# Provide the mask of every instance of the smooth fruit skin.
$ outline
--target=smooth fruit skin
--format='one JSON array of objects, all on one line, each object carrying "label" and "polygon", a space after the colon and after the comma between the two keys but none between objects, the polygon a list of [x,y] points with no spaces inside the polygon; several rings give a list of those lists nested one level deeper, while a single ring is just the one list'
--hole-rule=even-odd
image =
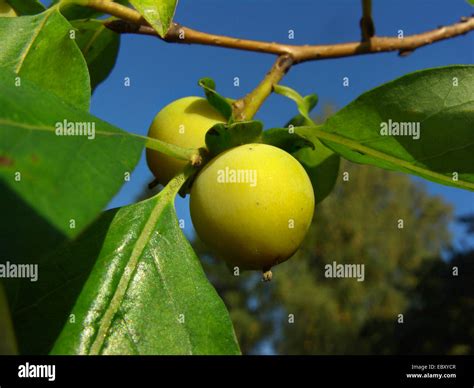
[{"label": "smooth fruit skin", "polygon": [[0,0],[0,17],[13,17],[17,16],[17,15],[13,8],[4,0]]},{"label": "smooth fruit skin", "polygon": [[[198,175],[191,188],[190,206],[192,221],[199,237],[223,259],[233,266],[237,266],[241,269],[253,269],[267,271],[273,266],[290,258],[300,246],[312,221],[315,201],[311,182],[304,169],[294,157],[279,148],[262,144],[247,144],[229,150],[219,155],[208,163]],[[232,182],[231,170],[242,172],[240,183]]]},{"label": "smooth fruit skin", "polygon": [[[218,123],[225,122],[225,119],[203,98],[191,96],[179,99],[174,101],[162,109],[155,117],[149,129],[148,136],[157,139],[186,148],[198,148],[205,147],[205,135],[208,129]],[[185,167],[186,161],[180,160],[166,155],[154,150],[147,149],[146,154],[147,163],[150,169],[161,184],[165,185],[178,173]]]}]

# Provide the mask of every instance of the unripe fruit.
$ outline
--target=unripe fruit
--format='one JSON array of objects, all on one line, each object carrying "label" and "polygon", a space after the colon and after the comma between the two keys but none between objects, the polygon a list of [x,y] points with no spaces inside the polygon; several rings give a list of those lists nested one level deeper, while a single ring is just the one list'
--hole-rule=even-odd
[{"label": "unripe fruit", "polygon": [[[203,98],[191,96],[179,99],[174,101],[162,109],[156,116],[149,129],[148,136],[169,143],[185,148],[198,148],[205,147],[205,134],[214,124],[225,122],[225,119]],[[185,167],[186,161],[174,158],[154,150],[147,149],[146,154],[147,163],[150,169],[161,184],[165,185],[178,173]]]},{"label": "unripe fruit", "polygon": [[7,0],[0,0],[0,17],[13,17],[17,16],[16,12],[15,11],[6,1]]},{"label": "unripe fruit", "polygon": [[237,266],[241,269],[253,269],[267,271],[273,266],[290,258],[300,246],[311,223],[315,203],[312,185],[304,169],[296,159],[286,152],[273,146],[262,144],[247,144],[226,151],[209,162],[198,175],[191,189],[190,207],[193,224],[199,237],[222,258],[233,266]]}]

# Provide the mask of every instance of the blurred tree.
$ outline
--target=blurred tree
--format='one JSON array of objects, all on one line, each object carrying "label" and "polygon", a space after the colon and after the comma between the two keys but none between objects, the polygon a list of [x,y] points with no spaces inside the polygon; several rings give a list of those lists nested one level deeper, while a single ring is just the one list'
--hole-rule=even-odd
[{"label": "blurred tree", "polygon": [[[474,248],[467,248],[464,252],[452,251],[447,259],[428,260],[419,272],[420,281],[411,298],[412,302],[407,314],[406,324],[397,326],[394,331],[397,346],[396,351],[400,353],[409,354],[415,353],[422,354],[469,354],[474,355]],[[465,223],[468,228],[469,233],[474,234],[474,215],[459,218],[461,222]]]}]

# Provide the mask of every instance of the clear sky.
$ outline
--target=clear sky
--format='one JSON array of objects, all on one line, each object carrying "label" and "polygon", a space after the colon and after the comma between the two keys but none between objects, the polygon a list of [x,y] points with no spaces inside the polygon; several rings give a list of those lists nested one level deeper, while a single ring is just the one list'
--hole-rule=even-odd
[{"label": "clear sky", "polygon": [[[191,45],[169,44],[148,36],[127,35],[123,37],[117,64],[110,77],[97,88],[92,100],[92,113],[125,130],[145,135],[154,115],[165,105],[175,99],[190,95],[203,95],[197,84],[199,78],[209,76],[216,81],[219,92],[235,99],[248,92],[258,83],[274,61],[274,56],[220,48]],[[359,40],[360,0],[327,0],[323,1],[299,0],[247,0],[233,1],[211,0],[180,0],[175,18],[177,22],[200,30],[239,37],[298,44],[319,44]],[[452,64],[474,64],[474,32],[468,35],[437,43],[418,50],[409,56],[401,59],[395,52],[310,62],[295,66],[282,82],[304,94],[316,92],[320,99],[319,107],[332,102],[340,109],[365,91],[410,72],[421,69]],[[405,36],[456,22],[461,16],[473,13],[474,9],[463,0],[404,0],[390,1],[374,0],[373,11],[377,35],[395,35],[403,29]],[[295,112],[294,103],[280,96],[271,96],[256,117],[263,120],[267,128],[283,125]],[[152,178],[143,157],[129,181],[110,203],[110,208],[131,203]],[[454,205],[456,215],[474,212],[474,193],[426,182],[428,192],[441,196]],[[177,200],[178,217],[185,219],[187,235],[192,233],[186,200]],[[458,245],[466,238],[462,227],[453,225],[452,230]],[[347,76],[350,80],[350,87],[343,87],[342,79]],[[124,77],[131,77],[131,87],[124,87]],[[288,40],[288,30],[294,30],[294,40]],[[240,77],[240,87],[234,87],[234,77]]]}]

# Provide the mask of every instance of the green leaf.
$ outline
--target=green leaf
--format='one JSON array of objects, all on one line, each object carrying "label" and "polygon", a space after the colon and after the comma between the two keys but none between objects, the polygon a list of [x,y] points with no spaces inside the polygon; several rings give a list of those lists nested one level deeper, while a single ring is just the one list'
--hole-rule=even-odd
[{"label": "green leaf", "polygon": [[474,6],[474,0],[466,0],[468,3]]},{"label": "green leaf", "polygon": [[72,24],[78,31],[76,34],[76,42],[81,50],[86,60],[90,75],[91,87],[93,91],[99,83],[105,80],[112,70],[115,64],[118,52],[120,41],[120,34],[115,33],[104,26],[102,22],[97,20],[90,20],[86,21],[73,21]]},{"label": "green leaf", "polygon": [[[2,180],[0,178],[0,201],[4,204],[9,204],[2,209],[2,217],[6,220],[15,220],[15,222],[0,222],[0,234],[8,243],[2,245],[2,257],[16,263],[28,263],[53,249],[65,240],[66,236],[49,223],[46,219],[39,215],[37,211],[30,205],[26,202]],[[18,236],[24,236],[29,241],[26,245],[24,238],[18,238]],[[0,151],[0,163],[4,157]],[[4,168],[0,166],[0,171]],[[0,139],[2,136],[0,132]],[[0,129],[2,131],[1,124]]]},{"label": "green leaf", "polygon": [[17,347],[15,338],[15,334],[13,328],[10,315],[10,311],[8,303],[4,289],[2,283],[0,283],[0,355],[13,355],[17,354]]},{"label": "green leaf", "polygon": [[299,128],[295,127],[295,133],[305,137],[314,144],[314,148],[304,148],[293,153],[293,156],[302,164],[311,180],[315,196],[315,200],[316,204],[322,202],[332,191],[336,183],[339,172],[340,159],[339,155],[335,153],[330,149],[324,146],[316,136],[311,132],[299,132]]},{"label": "green leaf", "polygon": [[208,130],[205,137],[206,145],[211,155],[214,156],[228,149],[236,147],[241,145],[255,142],[259,142],[260,137],[263,129],[263,124],[259,121],[245,121],[241,122],[237,122],[230,124],[224,124],[220,123],[215,125]]},{"label": "green leaf", "polygon": [[215,91],[216,86],[214,81],[210,78],[203,78],[199,80],[198,84],[204,89],[205,95],[209,103],[224,116],[227,120],[231,121],[233,112],[232,105],[232,100],[226,98],[222,96]]},{"label": "green leaf", "polygon": [[[53,94],[43,90],[24,79],[21,87],[14,87],[12,74],[0,72],[0,180],[50,224],[67,236],[73,236],[80,232],[103,208],[118,190],[124,181],[124,174],[131,172],[141,156],[144,140],[128,134],[113,126],[67,104]],[[61,127],[67,127],[73,125],[78,130],[85,125],[91,130],[87,135],[59,136]]]},{"label": "green leaf", "polygon": [[310,116],[310,111],[317,105],[318,99],[317,95],[313,94],[303,97],[296,91],[288,87],[280,85],[276,85],[274,89],[276,93],[283,95],[293,100],[297,105],[299,113],[287,123],[288,129],[281,130],[288,132],[290,127],[294,130],[296,135],[305,139],[313,145],[311,149],[300,147],[302,149],[296,149],[292,152],[294,157],[302,164],[309,176],[314,190],[316,204],[322,202],[332,191],[336,183],[339,171],[340,157],[330,149],[323,145],[313,132],[308,132],[298,131],[297,127],[305,125],[313,125],[314,123]]},{"label": "green leaf", "polygon": [[[174,197],[185,179],[181,174],[156,196],[148,200],[122,208],[114,215],[97,261],[72,311],[75,317],[75,323],[67,322],[51,353],[53,354],[240,354],[239,349],[228,313],[222,301],[208,281],[196,256],[179,227],[174,208]],[[68,262],[80,261],[83,257],[70,257]]]},{"label": "green leaf", "polygon": [[165,37],[171,25],[177,4],[177,0],[130,0],[130,2],[145,19],[158,33],[161,37]]},{"label": "green leaf", "polygon": [[309,125],[313,122],[309,114],[312,109],[317,105],[318,100],[318,96],[315,94],[313,94],[303,97],[297,92],[295,90],[285,86],[278,84],[274,86],[274,92],[278,94],[282,95],[293,100],[297,105],[298,110],[300,115],[305,119],[307,125]]},{"label": "green leaf", "polygon": [[108,230],[118,210],[114,209],[104,213],[75,239],[67,242],[54,249],[45,255],[30,256],[28,263],[38,264],[39,274],[37,281],[33,282],[23,279],[6,279],[5,284],[11,305],[12,316],[21,354],[48,354],[62,330],[87,279],[100,253]]},{"label": "green leaf", "polygon": [[[5,2],[9,3],[19,16],[22,15],[33,15],[38,14],[42,12],[46,9],[38,0],[8,0]],[[0,1],[0,8],[2,3],[4,0]]]},{"label": "green leaf", "polygon": [[[70,39],[70,31],[72,27],[62,15],[55,9],[50,9],[38,15],[12,18],[0,18],[0,42],[2,42],[2,50],[0,50],[0,69],[12,71],[23,79],[28,79],[44,89],[52,91],[64,100],[85,110],[89,110],[90,94],[90,82],[86,63],[79,49],[74,41]],[[13,77],[9,83],[14,82]]]},{"label": "green leaf", "polygon": [[261,142],[265,144],[269,144],[282,149],[289,153],[293,153],[303,148],[308,147],[314,148],[313,142],[303,135],[297,134],[293,131],[288,128],[274,128],[264,131],[262,134]]},{"label": "green leaf", "polygon": [[[424,70],[409,74],[365,93],[327,120],[321,129],[314,129],[315,135],[335,151],[347,159],[354,162],[373,165],[383,168],[417,175],[435,182],[474,191],[474,65],[457,65]],[[405,126],[406,135],[398,135],[394,133],[395,123]],[[390,126],[390,131],[385,137],[383,130]],[[416,129],[419,124],[419,134]]]}]

